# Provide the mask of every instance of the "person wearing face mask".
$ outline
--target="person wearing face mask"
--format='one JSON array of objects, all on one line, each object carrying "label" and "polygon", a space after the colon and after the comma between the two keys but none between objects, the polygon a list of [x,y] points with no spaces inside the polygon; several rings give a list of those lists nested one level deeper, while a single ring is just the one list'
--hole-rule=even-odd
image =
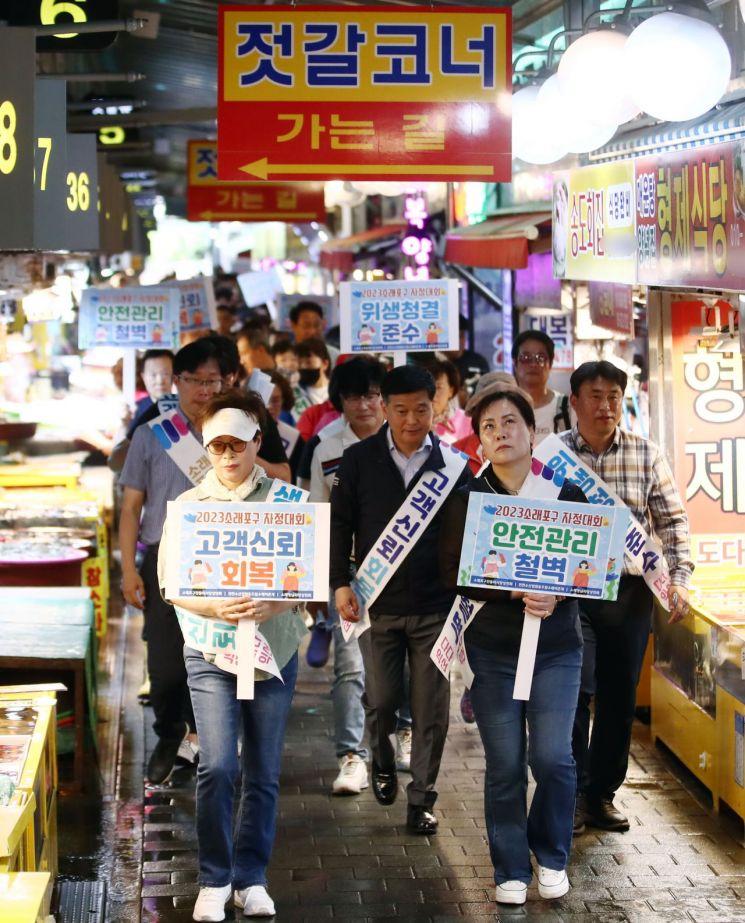
[{"label": "person wearing face mask", "polygon": [[[474,395],[469,403],[473,428],[481,440],[484,458],[490,463],[479,478],[454,493],[444,507],[439,549],[440,571],[445,587],[485,603],[469,624],[464,637],[468,660],[475,677],[471,689],[471,701],[487,759],[484,796],[487,834],[494,871],[497,903],[524,904],[532,876],[531,851],[536,858],[539,896],[545,899],[559,898],[570,889],[566,871],[571,846],[577,773],[572,753],[572,730],[580,685],[582,661],[582,638],[577,601],[542,593],[459,586],[460,561],[470,492],[500,495],[518,494],[529,476],[536,418],[528,395],[520,389],[500,390],[499,384]],[[525,613],[542,619],[531,692],[527,702],[512,698]],[[557,499],[578,502],[587,500],[579,488],[566,480]],[[527,811],[528,764],[537,783],[531,806]]]},{"label": "person wearing face mask", "polygon": [[[295,401],[294,412],[299,430],[304,439],[309,439],[312,434],[315,422],[324,414],[335,409],[328,399],[328,390],[331,362],[325,343],[321,340],[310,338],[296,346],[299,371],[299,380],[295,390]],[[304,412],[310,408],[314,412],[303,419]]]}]

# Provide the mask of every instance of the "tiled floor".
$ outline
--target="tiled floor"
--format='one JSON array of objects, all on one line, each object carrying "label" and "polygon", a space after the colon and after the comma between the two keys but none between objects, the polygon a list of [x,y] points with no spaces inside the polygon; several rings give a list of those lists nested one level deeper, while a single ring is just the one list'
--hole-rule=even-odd
[{"label": "tiled floor", "polygon": [[[651,745],[647,728],[636,726],[630,775],[617,800],[633,822],[628,834],[590,832],[576,839],[569,872],[572,887],[567,897],[550,903],[540,900],[534,887],[524,908],[497,907],[483,823],[482,796],[483,759],[477,729],[461,722],[454,691],[451,728],[439,782],[439,834],[430,838],[415,837],[405,831],[405,795],[389,808],[378,806],[369,790],[357,797],[335,799],[328,794],[335,774],[328,670],[302,668],[289,727],[281,790],[279,832],[269,875],[269,889],[277,904],[277,921],[391,920],[414,923],[510,918],[531,923],[679,923],[745,923],[745,850],[741,845],[742,828],[737,820],[715,818],[705,806],[705,795],[685,773],[670,774],[675,762]],[[59,819],[63,874],[105,878],[109,882],[107,920],[117,923],[178,923],[189,920],[197,889],[193,775],[180,772],[169,787],[144,791],[142,782],[146,735],[149,748],[151,714],[136,703],[141,653],[136,624],[121,624],[118,646],[110,640],[108,664],[113,668],[126,651],[125,669],[119,668],[121,710],[115,693],[104,699],[104,717],[120,730],[115,758],[102,757],[102,795],[65,800]]]}]

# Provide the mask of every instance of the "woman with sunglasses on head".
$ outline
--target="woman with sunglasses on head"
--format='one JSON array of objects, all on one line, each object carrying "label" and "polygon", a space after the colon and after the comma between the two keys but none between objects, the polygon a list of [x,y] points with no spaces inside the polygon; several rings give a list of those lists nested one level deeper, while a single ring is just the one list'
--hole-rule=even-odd
[{"label": "woman with sunglasses on head", "polygon": [[[466,653],[475,678],[470,690],[473,709],[485,751],[486,765],[484,801],[487,833],[495,876],[497,902],[523,905],[532,876],[530,852],[536,857],[539,895],[545,899],[561,897],[569,888],[566,870],[572,838],[576,785],[575,763],[572,754],[572,728],[578,699],[582,656],[582,638],[576,600],[540,593],[457,586],[469,494],[473,491],[498,495],[519,494],[529,474],[536,421],[528,394],[498,382],[477,392],[469,402],[473,428],[481,442],[484,459],[490,463],[478,478],[452,495],[445,506],[440,545],[440,569],[444,585],[485,604],[470,622],[465,635]],[[513,687],[525,613],[542,618],[530,698],[527,702],[513,699]],[[580,489],[565,481],[558,500],[581,502],[586,499]],[[527,765],[537,783],[529,813],[527,809]],[[498,571],[502,563],[497,556],[486,565]]]},{"label": "woman with sunglasses on head", "polygon": [[[213,656],[184,645],[184,658],[200,744],[197,784],[196,824],[199,852],[199,891],[192,918],[198,921],[223,921],[226,904],[230,898],[246,917],[275,915],[275,907],[266,890],[266,873],[275,835],[280,766],[285,730],[297,674],[297,647],[307,631],[297,608],[284,601],[259,600],[246,595],[238,598],[189,597],[170,600],[176,606],[196,615],[232,622],[245,618],[254,619],[270,648],[283,679],[256,669],[255,697],[251,700],[237,700],[237,677],[215,665]],[[180,495],[176,502],[264,502],[274,482],[256,462],[266,421],[266,409],[256,393],[232,391],[215,396],[202,415],[202,434],[212,467],[198,486]],[[164,529],[158,564],[161,588],[164,584],[167,537]],[[237,819],[233,825],[233,796],[240,773],[241,791]],[[236,742],[242,734],[240,765]]]}]

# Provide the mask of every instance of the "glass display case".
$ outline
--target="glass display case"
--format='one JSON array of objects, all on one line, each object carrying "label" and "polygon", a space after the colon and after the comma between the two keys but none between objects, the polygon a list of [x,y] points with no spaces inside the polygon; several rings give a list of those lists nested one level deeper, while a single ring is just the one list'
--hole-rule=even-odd
[{"label": "glass display case", "polygon": [[716,717],[716,688],[714,675],[717,649],[719,644],[718,628],[695,613],[679,623],[668,624],[668,613],[655,606],[654,619],[655,667],[662,675],[676,686],[693,702],[709,714],[712,718]]}]

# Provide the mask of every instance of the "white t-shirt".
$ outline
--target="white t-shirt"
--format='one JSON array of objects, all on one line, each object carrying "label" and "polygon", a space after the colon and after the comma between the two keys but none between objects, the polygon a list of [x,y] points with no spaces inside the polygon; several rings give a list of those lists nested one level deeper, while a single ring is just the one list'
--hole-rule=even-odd
[{"label": "white t-shirt", "polygon": [[[551,390],[552,398],[546,405],[539,408],[534,408],[536,423],[535,443],[536,447],[541,441],[554,432],[554,421],[561,412],[561,405],[565,395]],[[567,409],[570,419],[570,425],[567,427],[561,418],[558,424],[558,432],[571,427],[576,420],[571,405],[567,404]]]}]

